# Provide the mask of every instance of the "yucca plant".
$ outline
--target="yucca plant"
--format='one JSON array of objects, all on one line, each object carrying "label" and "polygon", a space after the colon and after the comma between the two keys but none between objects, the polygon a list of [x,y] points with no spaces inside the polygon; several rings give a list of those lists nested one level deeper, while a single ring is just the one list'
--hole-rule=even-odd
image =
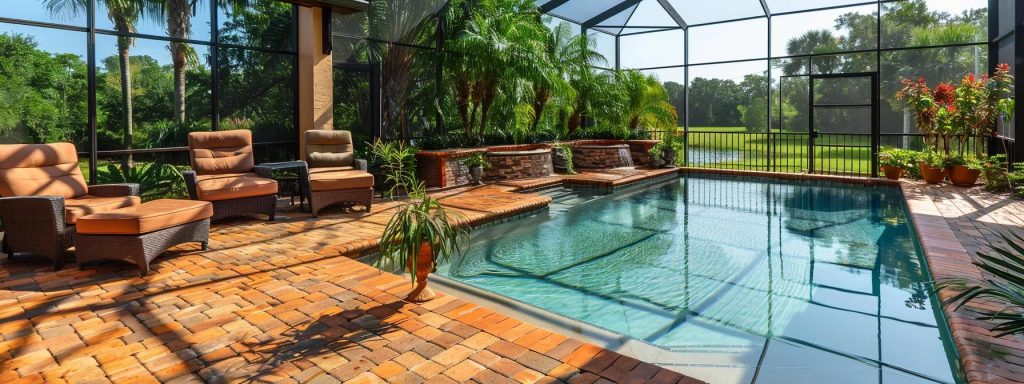
[{"label": "yucca plant", "polygon": [[1003,307],[997,311],[987,310],[979,310],[981,314],[977,319],[991,322],[995,324],[990,330],[998,337],[1024,333],[1024,238],[1016,234],[1002,234],[1006,245],[989,245],[994,253],[978,252],[978,259],[973,262],[981,271],[988,274],[980,279],[968,278],[960,278],[943,281],[936,285],[936,291],[950,289],[959,293],[942,303],[945,307],[953,306],[955,311],[967,303],[980,298],[989,298]]},{"label": "yucca plant", "polygon": [[172,165],[160,163],[141,163],[129,168],[112,163],[97,169],[97,181],[101,184],[132,183],[139,185],[140,197],[145,201],[166,198],[182,198],[187,196],[187,191],[183,176],[179,170]]},{"label": "yucca plant", "polygon": [[435,270],[439,261],[448,261],[452,255],[461,253],[463,244],[468,244],[469,234],[467,229],[457,222],[464,217],[456,212],[449,212],[435,199],[426,194],[422,188],[417,188],[410,193],[411,199],[401,206],[385,227],[380,242],[380,256],[375,263],[378,268],[389,270],[403,269],[409,273],[414,288],[405,300],[419,302],[432,300],[435,295],[427,285],[427,276]]}]

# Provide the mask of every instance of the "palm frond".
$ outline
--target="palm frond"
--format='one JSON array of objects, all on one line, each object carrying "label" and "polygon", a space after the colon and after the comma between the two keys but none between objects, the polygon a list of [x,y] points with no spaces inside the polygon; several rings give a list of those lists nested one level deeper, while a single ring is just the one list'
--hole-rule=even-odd
[{"label": "palm frond", "polygon": [[983,278],[960,278],[941,281],[935,285],[936,292],[944,290],[956,291],[955,295],[943,301],[942,305],[958,310],[972,301],[983,298],[992,300],[1002,306],[998,311],[984,310],[976,310],[981,314],[977,319],[995,323],[990,330],[996,333],[996,337],[1024,333],[1024,244],[1024,238],[1016,234],[1001,234],[1004,245],[990,244],[993,254],[986,252],[979,252],[973,264],[983,273]]}]

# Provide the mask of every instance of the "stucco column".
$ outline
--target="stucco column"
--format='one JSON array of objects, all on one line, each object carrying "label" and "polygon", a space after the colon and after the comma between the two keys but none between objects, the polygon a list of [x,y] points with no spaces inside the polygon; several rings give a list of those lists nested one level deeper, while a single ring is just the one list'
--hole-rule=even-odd
[{"label": "stucco column", "polygon": [[298,89],[298,101],[300,158],[305,159],[304,148],[304,133],[311,129],[333,129],[333,101],[332,54],[323,54],[323,28],[331,28],[323,25],[322,8],[299,6],[298,11],[298,72],[299,76]]}]

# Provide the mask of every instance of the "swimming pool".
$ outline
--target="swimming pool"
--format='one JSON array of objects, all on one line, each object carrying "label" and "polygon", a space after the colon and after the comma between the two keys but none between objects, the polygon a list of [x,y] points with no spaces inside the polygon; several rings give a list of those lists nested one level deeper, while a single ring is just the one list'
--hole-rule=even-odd
[{"label": "swimming pool", "polygon": [[908,383],[957,382],[955,355],[942,315],[930,293],[929,274],[920,253],[900,189],[895,187],[705,175],[691,175],[640,189],[612,194],[563,210],[555,210],[478,230],[470,251],[438,269],[441,276],[649,344],[665,352],[657,362],[696,378],[717,383],[872,383]]}]

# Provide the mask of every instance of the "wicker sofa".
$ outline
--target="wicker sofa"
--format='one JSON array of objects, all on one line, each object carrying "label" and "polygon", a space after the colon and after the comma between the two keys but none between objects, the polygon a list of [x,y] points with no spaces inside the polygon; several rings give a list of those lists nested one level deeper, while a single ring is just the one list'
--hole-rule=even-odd
[{"label": "wicker sofa", "polygon": [[310,194],[310,203],[313,215],[315,216],[323,209],[334,204],[363,205],[368,212],[372,206],[374,178],[367,170],[367,161],[355,158],[351,134],[349,131],[336,130],[310,130],[305,132],[305,153],[308,164],[308,183]]},{"label": "wicker sofa", "polygon": [[68,143],[50,144],[16,144],[0,145],[0,220],[4,225],[3,252],[11,257],[16,253],[26,253],[45,257],[53,261],[54,270],[61,267],[66,251],[74,244],[75,226],[78,219],[91,214],[115,210],[140,204],[139,189],[137,184],[87,185],[79,166],[79,162],[75,145]]},{"label": "wicker sofa", "polygon": [[266,214],[271,221],[275,219],[276,197],[278,190],[277,181],[271,179],[269,174],[258,174],[254,161],[251,132],[247,130],[233,130],[212,132],[191,132],[188,137],[191,170],[183,173],[191,199],[211,202],[213,206],[213,220],[253,214]]}]

